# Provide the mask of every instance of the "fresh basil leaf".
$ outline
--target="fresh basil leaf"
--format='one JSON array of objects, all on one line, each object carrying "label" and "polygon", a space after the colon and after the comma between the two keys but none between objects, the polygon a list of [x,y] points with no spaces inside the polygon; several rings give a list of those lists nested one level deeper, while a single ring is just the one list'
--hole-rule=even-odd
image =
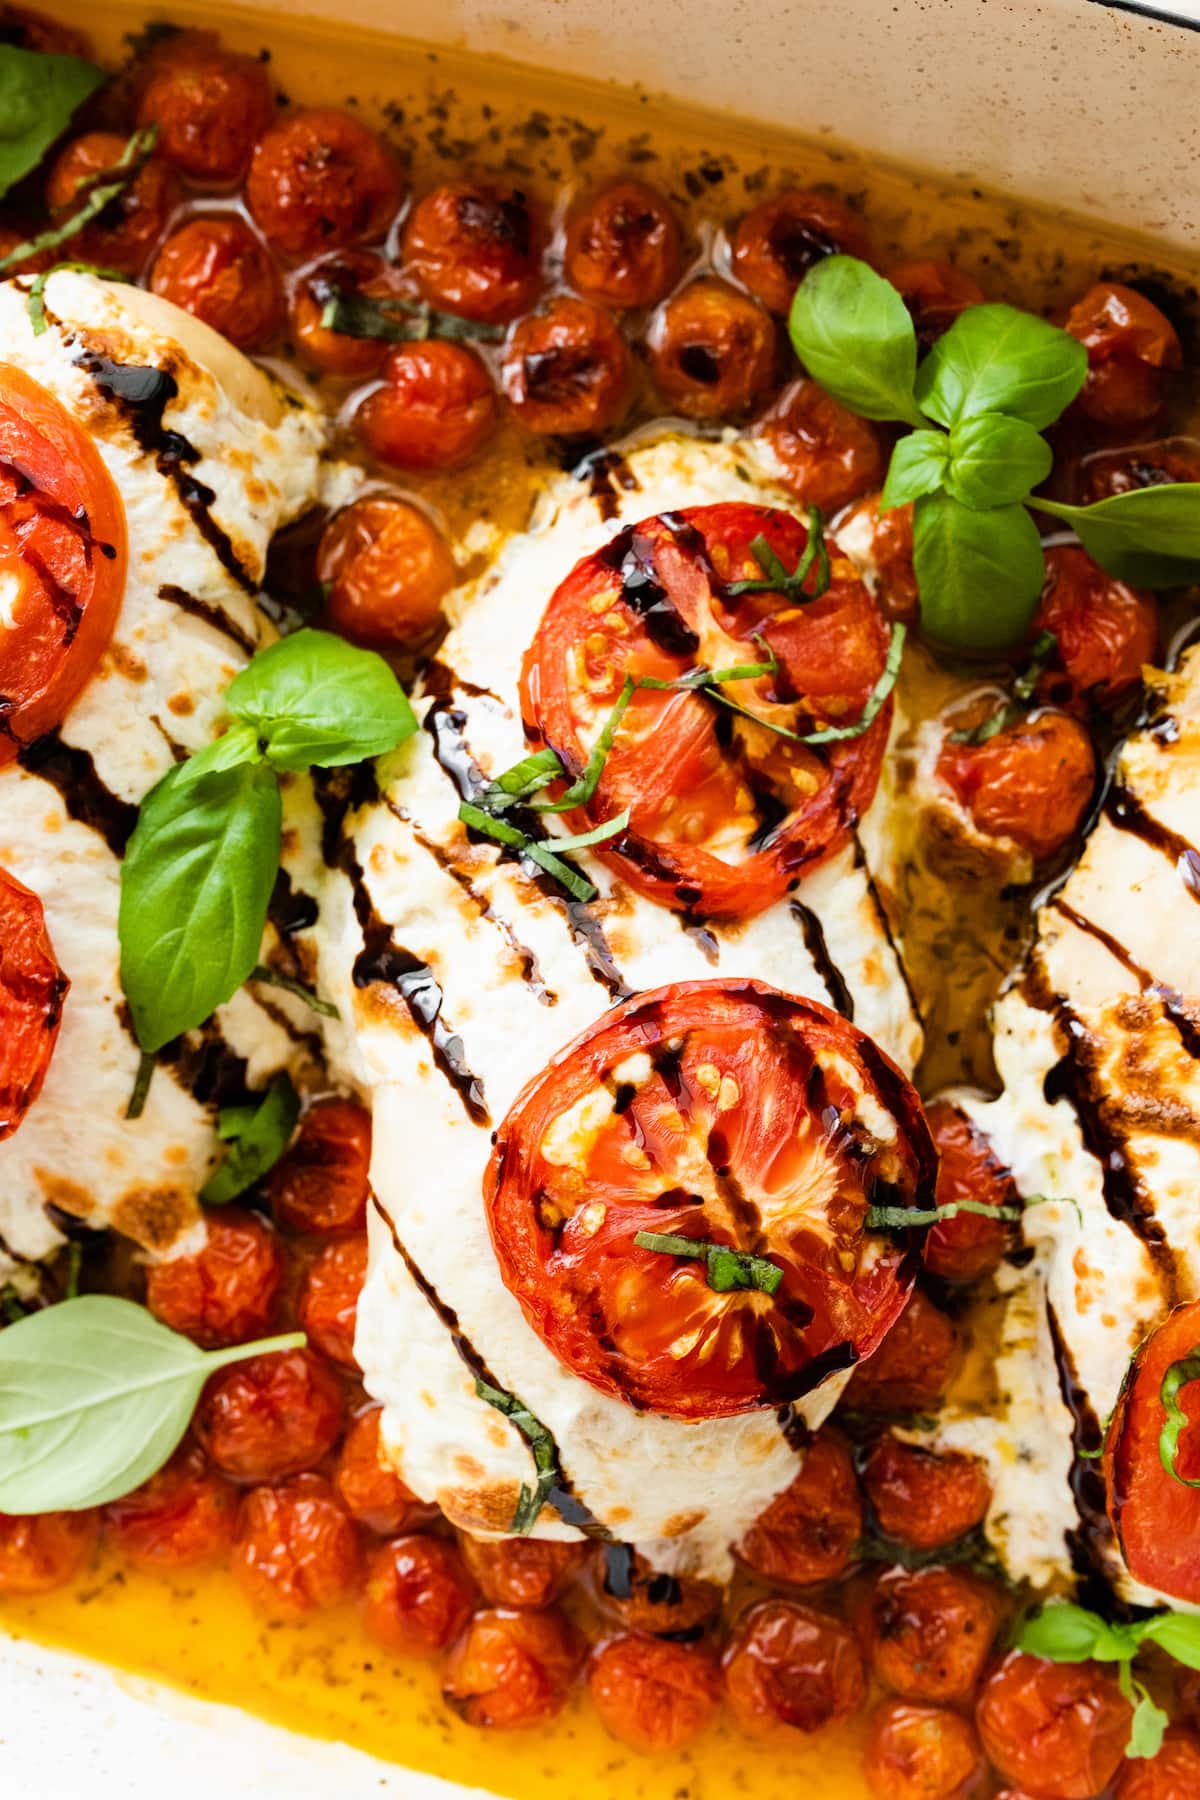
[{"label": "fresh basil leaf", "polygon": [[1084,507],[1036,499],[1036,507],[1073,527],[1091,557],[1118,580],[1151,587],[1181,586],[1200,579],[1200,483],[1180,482],[1130,490]]},{"label": "fresh basil leaf", "polygon": [[704,1240],[673,1234],[638,1231],[632,1240],[637,1247],[683,1259],[706,1261],[706,1284],[715,1292],[754,1289],[773,1295],[781,1284],[784,1271],[775,1261]]},{"label": "fresh basil leaf", "polygon": [[393,750],[416,730],[416,719],[405,693],[385,660],[374,652],[355,647],[339,636],[309,628],[297,632],[259,652],[232,681],[225,696],[229,712],[254,728],[275,768],[298,771],[358,762]]},{"label": "fresh basil leaf", "polygon": [[1168,1612],[1145,1621],[1141,1627],[1143,1641],[1152,1642],[1179,1663],[1189,1668],[1200,1670],[1200,1616]]},{"label": "fresh basil leaf", "polygon": [[516,1535],[528,1535],[555,1487],[561,1485],[561,1473],[555,1439],[546,1427],[515,1395],[493,1386],[476,1375],[475,1386],[477,1395],[510,1419],[530,1445],[537,1477],[534,1489],[522,1484],[515,1513],[509,1529]]},{"label": "fresh basil leaf", "polygon": [[1161,1385],[1160,1398],[1164,1414],[1164,1422],[1159,1439],[1159,1452],[1162,1468],[1180,1485],[1191,1488],[1200,1488],[1200,1478],[1189,1478],[1180,1473],[1177,1461],[1180,1438],[1191,1422],[1179,1401],[1179,1394],[1185,1386],[1200,1379],[1200,1343],[1191,1348],[1185,1357],[1172,1363],[1166,1371]]},{"label": "fresh basil leaf", "polygon": [[274,1076],[258,1106],[223,1109],[218,1116],[218,1136],[232,1145],[229,1152],[200,1190],[200,1200],[207,1205],[226,1204],[254,1185],[273,1167],[289,1144],[300,1110],[299,1096],[285,1071]]},{"label": "fresh basil leaf", "polygon": [[934,639],[961,650],[994,650],[1019,642],[1029,628],[1044,581],[1044,558],[1037,530],[1024,506],[1014,505],[976,512],[944,493],[922,496],[914,506],[914,564],[924,630]]},{"label": "fresh basil leaf", "polygon": [[184,1435],[204,1383],[215,1370],[264,1352],[297,1347],[305,1342],[302,1332],[207,1352],[159,1322],[145,1308],[109,1295],[85,1295],[38,1311],[0,1331],[0,1510],[15,1515],[100,1506],[133,1490],[163,1466]]},{"label": "fresh basil leaf", "polygon": [[922,427],[925,423],[914,398],[917,346],[913,321],[897,290],[865,262],[847,255],[834,255],[817,262],[798,287],[790,310],[789,333],[797,356],[813,379],[859,416],[879,420],[899,420]]},{"label": "fresh basil leaf", "polygon": [[1054,457],[1049,445],[1028,422],[994,413],[965,419],[953,429],[949,437],[950,458],[943,483],[950,494],[963,504],[980,510],[1023,501],[1051,472]]},{"label": "fresh basil leaf", "polygon": [[36,168],[51,145],[64,132],[77,108],[108,79],[103,70],[77,57],[24,50],[11,45],[0,45],[0,196],[8,192],[17,181]]},{"label": "fresh basil leaf", "polygon": [[192,754],[186,763],[179,765],[181,779],[193,780],[205,774],[263,761],[257,733],[252,726],[236,722],[222,735]]},{"label": "fresh basil leaf", "polygon": [[921,409],[948,429],[980,414],[997,413],[1024,421],[1040,431],[1057,419],[1083,386],[1088,367],[1086,349],[1068,333],[1027,312],[998,302],[967,307],[933,346],[917,371],[915,390]]},{"label": "fresh basil leaf", "polygon": [[1127,1662],[1135,1655],[1141,1640],[1140,1627],[1111,1624],[1098,1614],[1071,1603],[1055,1602],[1044,1606],[1021,1623],[1014,1640],[1017,1649],[1057,1662],[1071,1663],[1093,1660]]},{"label": "fresh basil leaf", "polygon": [[238,989],[258,962],[268,905],[280,861],[281,805],[278,782],[272,769],[259,762],[195,775],[186,763],[172,770],[145,798],[122,867],[118,926],[121,951],[121,978],[140,1046],[150,1053],[202,1022]]},{"label": "fresh basil leaf", "polygon": [[1128,1759],[1156,1758],[1161,1750],[1166,1729],[1170,1722],[1169,1715],[1155,1703],[1143,1685],[1131,1679],[1132,1692],[1128,1696],[1135,1704],[1129,1740],[1124,1754]]},{"label": "fresh basil leaf", "polygon": [[893,451],[879,505],[880,513],[905,504],[944,485],[950,447],[948,437],[941,431],[917,430],[900,439]]}]

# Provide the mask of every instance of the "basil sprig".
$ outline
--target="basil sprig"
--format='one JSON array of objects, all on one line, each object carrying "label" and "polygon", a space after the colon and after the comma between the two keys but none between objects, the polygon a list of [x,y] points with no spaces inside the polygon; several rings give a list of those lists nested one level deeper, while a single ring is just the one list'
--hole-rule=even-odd
[{"label": "basil sprig", "polygon": [[0,1512],[26,1514],[99,1506],[132,1491],[164,1465],[184,1435],[206,1380],[218,1369],[260,1354],[298,1347],[306,1341],[299,1332],[206,1352],[155,1319],[143,1306],[108,1295],[86,1295],[42,1309],[0,1331]]},{"label": "basil sprig", "polygon": [[[62,220],[31,239],[19,244],[0,259],[0,278],[26,260],[39,256],[68,242],[86,225],[95,218],[133,182],[153,151],[158,135],[158,125],[153,124],[137,130],[127,142],[121,154],[111,169],[101,172],[87,187],[85,197],[77,209]],[[35,284],[36,299],[31,295],[29,308],[35,336],[45,329],[44,299]]]},{"label": "basil sprig", "polygon": [[798,288],[789,320],[795,353],[815,379],[851,410],[871,419],[899,421],[915,428],[895,445],[881,498],[881,510],[914,503],[913,553],[923,626],[930,636],[956,649],[993,651],[1019,641],[1029,627],[1044,581],[1044,556],[1030,506],[1070,524],[1093,559],[1119,580],[1156,587],[1180,585],[1200,577],[1200,483],[1168,484],[1117,495],[1083,507],[1032,497],[1052,468],[1052,452],[1040,434],[1072,402],[1087,376],[1087,351],[1069,334],[1031,314],[1003,304],[978,304],[963,311],[918,366],[915,328],[896,290],[865,262],[836,255],[815,264]]},{"label": "basil sprig", "polygon": [[1017,1649],[1057,1662],[1076,1663],[1091,1660],[1115,1664],[1123,1693],[1135,1709],[1126,1756],[1132,1758],[1154,1757],[1159,1751],[1168,1719],[1133,1674],[1132,1663],[1143,1645],[1152,1644],[1189,1669],[1200,1669],[1200,1617],[1167,1611],[1134,1623],[1109,1622],[1096,1613],[1070,1603],[1050,1603],[1024,1620],[1013,1638]]},{"label": "basil sprig", "polygon": [[1200,1379],[1200,1344],[1196,1344],[1184,1357],[1173,1362],[1165,1372],[1160,1391],[1160,1398],[1165,1417],[1159,1440],[1159,1453],[1163,1469],[1180,1485],[1200,1489],[1200,1478],[1190,1478],[1180,1474],[1177,1461],[1180,1438],[1191,1422],[1179,1402],[1179,1394],[1186,1385]]},{"label": "basil sprig", "polygon": [[705,1261],[707,1286],[715,1292],[754,1289],[773,1296],[783,1280],[784,1269],[772,1260],[700,1239],[693,1239],[679,1235],[639,1231],[632,1240],[637,1247],[678,1258]]},{"label": "basil sprig", "polygon": [[530,1445],[537,1480],[533,1488],[522,1482],[510,1530],[515,1535],[528,1535],[554,1489],[563,1484],[556,1441],[546,1426],[513,1394],[493,1386],[477,1375],[475,1385],[476,1394],[511,1420]]},{"label": "basil sprig", "polygon": [[289,1144],[300,1110],[300,1099],[286,1071],[276,1074],[258,1103],[221,1108],[217,1117],[217,1138],[229,1146],[225,1157],[200,1190],[200,1200],[209,1205],[227,1204],[258,1182],[277,1162]]},{"label": "basil sprig", "polygon": [[6,193],[23,177],[37,167],[52,144],[66,130],[74,113],[107,79],[103,70],[75,56],[29,51],[9,44],[0,47],[0,196]]},{"label": "basil sprig", "polygon": [[225,703],[235,722],[226,734],[168,773],[145,797],[123,862],[118,923],[122,982],[141,1049],[151,1054],[200,1023],[232,996],[258,965],[267,910],[280,858],[281,804],[278,773],[357,762],[393,750],[417,728],[410,704],[384,659],[330,634],[304,629],[259,653],[229,686]]}]

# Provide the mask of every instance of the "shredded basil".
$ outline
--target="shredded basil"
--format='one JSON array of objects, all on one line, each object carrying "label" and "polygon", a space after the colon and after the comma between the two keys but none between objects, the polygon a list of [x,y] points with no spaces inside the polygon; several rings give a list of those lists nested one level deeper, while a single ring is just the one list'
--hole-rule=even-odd
[{"label": "shredded basil", "polygon": [[542,1422],[514,1395],[491,1385],[479,1376],[475,1378],[476,1394],[511,1420],[530,1445],[537,1479],[533,1488],[522,1482],[515,1512],[509,1529],[514,1534],[524,1536],[529,1534],[553,1490],[563,1483],[555,1439]]},{"label": "shredded basil", "polygon": [[[728,584],[727,592],[732,597],[761,592],[779,592],[799,606],[821,597],[828,589],[831,577],[830,560],[824,537],[824,522],[820,507],[808,507],[808,536],[806,546],[794,570],[789,573],[764,534],[759,534],[751,543],[750,550],[766,578],[743,580]],[[811,592],[805,590],[804,585],[815,565],[816,573]]]},{"label": "shredded basil", "polygon": [[142,1116],[156,1065],[156,1057],[154,1053],[144,1050],[139,1059],[134,1084],[126,1110],[125,1118],[133,1120]]},{"label": "shredded basil", "polygon": [[340,1017],[339,1009],[335,1004],[319,996],[312,988],[265,965],[260,964],[253,969],[248,980],[275,987],[291,994],[303,1001],[311,1010],[321,1016],[335,1019]]},{"label": "shredded basil", "polygon": [[397,297],[373,297],[335,289],[323,309],[320,322],[323,328],[347,336],[395,343],[424,340],[433,337],[455,340],[501,341],[506,333],[504,327],[475,321],[433,309],[426,304]]},{"label": "shredded basil", "polygon": [[527,856],[562,885],[573,898],[586,903],[595,898],[597,891],[593,884],[577,870],[557,856],[547,846],[546,841],[534,839],[518,828],[484,810],[481,806],[463,802],[458,809],[459,820],[469,828]]},{"label": "shredded basil", "polygon": [[955,1217],[963,1213],[1007,1221],[1020,1220],[1022,1208],[1012,1205],[1002,1205],[966,1200],[960,1200],[925,1209],[890,1206],[874,1206],[867,1209],[864,1220],[865,1228],[871,1230],[890,1230],[922,1227]]},{"label": "shredded basil", "polygon": [[111,169],[102,172],[77,211],[59,224],[52,226],[34,238],[18,245],[0,260],[0,277],[21,263],[56,248],[74,236],[127,188],[134,181],[153,151],[158,135],[158,125],[152,124],[135,132],[127,142],[121,155]]},{"label": "shredded basil", "polygon": [[949,741],[964,744],[983,744],[1009,727],[1031,702],[1038,680],[1053,658],[1058,642],[1056,634],[1044,629],[1034,641],[1026,666],[1014,681],[1010,698],[986,720],[976,727],[952,732]]},{"label": "shredded basil", "polygon": [[1190,1488],[1200,1488],[1200,1478],[1187,1478],[1178,1471],[1177,1460],[1180,1437],[1190,1422],[1179,1401],[1180,1391],[1189,1383],[1200,1379],[1200,1344],[1196,1344],[1183,1358],[1171,1364],[1164,1375],[1160,1396],[1166,1419],[1159,1438],[1160,1460],[1165,1471],[1178,1483]]},{"label": "shredded basil", "polygon": [[754,1289],[773,1296],[783,1280],[784,1270],[774,1261],[703,1240],[674,1235],[642,1231],[635,1234],[634,1243],[637,1247],[680,1258],[705,1261],[707,1265],[706,1279],[709,1287],[718,1292]]},{"label": "shredded basil", "polygon": [[34,279],[27,293],[27,309],[35,337],[42,336],[48,327],[45,304],[45,286],[51,275],[61,271],[68,271],[88,273],[102,279],[120,282],[127,282],[130,278],[121,271],[82,261],[64,261],[55,263],[51,268],[40,273]]}]

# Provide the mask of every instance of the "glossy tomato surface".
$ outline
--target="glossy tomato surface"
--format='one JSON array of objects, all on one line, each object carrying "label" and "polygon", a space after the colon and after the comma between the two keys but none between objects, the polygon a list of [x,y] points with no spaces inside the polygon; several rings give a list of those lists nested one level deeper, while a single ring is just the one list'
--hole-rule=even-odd
[{"label": "glossy tomato surface", "polygon": [[46,928],[43,905],[37,895],[0,867],[0,1141],[15,1132],[39,1094],[56,1045],[70,983],[57,962]]},{"label": "glossy tomato surface", "polygon": [[1162,1435],[1169,1422],[1161,1391],[1169,1369],[1200,1351],[1200,1300],[1176,1308],[1137,1350],[1106,1434],[1104,1465],[1108,1485],[1109,1511],[1127,1566],[1137,1580],[1176,1599],[1200,1604],[1200,1484],[1200,1457],[1200,1382],[1184,1382],[1174,1399],[1188,1422],[1178,1435],[1173,1474],[1162,1463]]}]

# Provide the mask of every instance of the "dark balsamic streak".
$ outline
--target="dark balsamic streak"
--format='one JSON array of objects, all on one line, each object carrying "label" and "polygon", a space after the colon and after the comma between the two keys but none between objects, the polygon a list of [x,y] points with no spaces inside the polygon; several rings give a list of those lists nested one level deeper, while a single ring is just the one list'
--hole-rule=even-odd
[{"label": "dark balsamic streak", "polygon": [[1193,900],[1200,902],[1200,853],[1182,836],[1152,817],[1129,789],[1114,784],[1105,802],[1104,815],[1115,828],[1136,836],[1150,847],[1173,861],[1185,889]]},{"label": "dark balsamic streak", "polygon": [[158,597],[189,615],[199,619],[235,644],[249,657],[257,650],[257,639],[239,624],[220,606],[205,600],[174,584],[162,584],[158,589]]},{"label": "dark balsamic streak", "polygon": [[801,926],[806,947],[816,970],[826,989],[831,1007],[852,1023],[855,1015],[853,995],[840,969],[830,954],[821,921],[817,913],[794,897],[790,903],[790,910]]},{"label": "dark balsamic streak", "polygon": [[1073,1568],[1083,1584],[1078,1597],[1083,1605],[1111,1610],[1111,1590],[1106,1565],[1115,1547],[1106,1509],[1106,1483],[1096,1454],[1103,1442],[1103,1430],[1086,1391],[1081,1387],[1071,1354],[1048,1298],[1046,1310],[1061,1395],[1072,1421],[1072,1461],[1070,1485],[1080,1525],[1066,1535]]},{"label": "dark balsamic streak", "polygon": [[586,483],[603,519],[610,520],[617,515],[619,508],[618,487],[626,492],[638,492],[639,483],[628,463],[618,452],[604,447],[590,452],[574,462],[569,473],[582,483]]},{"label": "dark balsamic streak", "polygon": [[875,878],[870,868],[858,832],[854,836],[854,867],[862,869],[866,878],[870,900],[876,915],[878,925],[884,934],[900,974],[911,1009],[918,1023],[924,1027],[924,1019],[921,1007],[911,983],[900,948],[895,939],[887,909],[880,895]]},{"label": "dark balsamic streak", "polygon": [[1060,894],[1050,901],[1050,906],[1076,928],[1097,941],[1122,966],[1142,991],[1159,1000],[1166,1015],[1178,1033],[1184,1048],[1193,1059],[1200,1060],[1200,1027],[1184,1010],[1180,993],[1160,983],[1132,957],[1124,945],[1104,928],[1083,915]]},{"label": "dark balsamic streak", "polygon": [[84,750],[68,745],[54,732],[21,747],[17,759],[20,766],[54,786],[59,793],[70,817],[98,833],[116,858],[120,858],[137,823],[138,808],[114,795],[98,775],[91,755]]}]

